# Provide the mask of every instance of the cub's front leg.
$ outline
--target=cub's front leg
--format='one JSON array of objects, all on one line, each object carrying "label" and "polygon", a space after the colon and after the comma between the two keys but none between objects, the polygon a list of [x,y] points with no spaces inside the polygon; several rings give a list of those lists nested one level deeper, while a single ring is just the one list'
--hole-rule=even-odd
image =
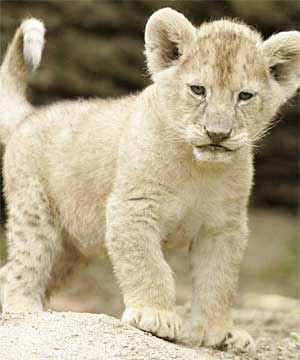
[{"label": "cub's front leg", "polygon": [[192,312],[191,311],[192,338],[199,343],[208,346],[216,346],[221,344],[245,350],[250,350],[254,345],[252,338],[246,331],[240,330],[235,328],[232,320],[231,309],[236,291],[240,266],[247,243],[248,233],[246,215],[231,222],[226,226],[215,229],[204,229],[198,237],[193,243],[190,251],[193,285]]},{"label": "cub's front leg", "polygon": [[117,278],[122,291],[126,308],[122,317],[122,321],[163,338],[171,340],[175,339],[179,331],[179,322],[174,312],[175,296],[174,281],[171,269],[163,257],[161,246],[160,231],[156,212],[157,200],[150,198],[139,197],[127,199],[120,195],[114,194],[110,199],[107,206],[107,221],[106,244],[114,269]]}]

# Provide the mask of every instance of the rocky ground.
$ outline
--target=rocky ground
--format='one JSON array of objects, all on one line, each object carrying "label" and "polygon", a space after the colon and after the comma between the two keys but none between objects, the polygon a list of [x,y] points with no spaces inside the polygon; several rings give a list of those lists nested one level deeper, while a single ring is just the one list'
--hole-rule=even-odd
[{"label": "rocky ground", "polygon": [[256,350],[252,353],[237,354],[231,351],[225,352],[207,350],[207,353],[214,355],[216,359],[241,360],[299,360],[300,356],[300,312],[295,310],[290,312],[279,310],[269,311],[265,309],[240,310],[235,312],[236,323],[241,327],[248,330],[256,341]]},{"label": "rocky ground", "polygon": [[[251,353],[235,352],[229,349],[191,348],[187,345],[175,344],[162,340],[131,327],[121,324],[119,320],[104,315],[68,312],[68,313],[47,312],[40,314],[14,315],[4,314],[0,315],[0,359],[11,360],[21,359],[26,360],[130,360],[281,360],[298,360],[300,355],[299,304],[294,300],[275,296],[266,296],[250,295],[245,298],[243,307],[235,311],[234,315],[237,325],[248,330],[256,341],[256,350]],[[181,308],[181,314],[186,315],[187,308]]]},{"label": "rocky ground", "polygon": [[103,315],[76,313],[43,313],[39,315],[13,316],[5,315],[0,320],[0,359],[13,360],[19,359],[26,360],[101,360],[183,360],[208,360],[212,358],[206,354],[201,357],[201,352],[179,346],[162,340],[131,327],[123,325],[116,319]]}]

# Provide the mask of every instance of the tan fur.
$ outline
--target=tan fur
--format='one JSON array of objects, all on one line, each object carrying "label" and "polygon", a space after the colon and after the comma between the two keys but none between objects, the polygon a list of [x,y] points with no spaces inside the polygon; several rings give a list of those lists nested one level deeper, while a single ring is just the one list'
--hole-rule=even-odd
[{"label": "tan fur", "polygon": [[[7,147],[4,166],[6,199],[8,203],[9,268],[4,300],[4,311],[41,311],[44,297],[58,281],[64,282],[71,270],[87,259],[109,255],[124,298],[125,310],[122,321],[165,338],[172,339],[180,337],[180,323],[174,312],[175,298],[175,286],[172,272],[164,257],[162,243],[171,245],[179,237],[189,242],[193,283],[192,313],[191,320],[193,336],[199,344],[218,345],[226,339],[235,347],[247,348],[253,342],[246,332],[235,329],[231,317],[231,308],[236,290],[240,265],[247,243],[247,205],[253,178],[252,150],[253,142],[263,134],[278,109],[299,86],[299,79],[294,74],[298,70],[300,35],[296,32],[279,34],[264,42],[259,34],[243,24],[227,20],[222,20],[204,24],[196,29],[182,15],[171,9],[162,9],[152,15],[146,27],[145,36],[147,61],[154,83],[139,94],[116,100],[96,100],[58,103],[32,115],[12,136]],[[211,147],[198,147],[212,143],[204,128],[213,131],[231,131],[230,137],[221,143],[231,151],[213,151]],[[190,85],[206,86],[206,96],[197,96],[191,91]],[[238,101],[238,95],[242,90],[256,94],[248,101]],[[67,259],[70,245],[74,256]]]}]

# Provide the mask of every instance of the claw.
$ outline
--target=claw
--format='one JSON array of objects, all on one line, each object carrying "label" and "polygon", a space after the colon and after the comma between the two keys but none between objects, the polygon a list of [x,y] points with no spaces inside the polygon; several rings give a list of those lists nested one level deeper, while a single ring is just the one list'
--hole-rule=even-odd
[{"label": "claw", "polygon": [[176,314],[171,311],[163,311],[154,309],[147,307],[143,307],[135,308],[131,307],[126,309],[122,317],[122,322],[133,326],[150,333],[158,337],[173,341],[177,338],[180,328],[179,320]]}]

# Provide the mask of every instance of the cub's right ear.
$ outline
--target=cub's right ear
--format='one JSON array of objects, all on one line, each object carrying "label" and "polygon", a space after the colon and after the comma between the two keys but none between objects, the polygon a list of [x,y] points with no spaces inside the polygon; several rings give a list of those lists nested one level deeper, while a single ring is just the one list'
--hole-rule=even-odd
[{"label": "cub's right ear", "polygon": [[145,34],[145,51],[148,69],[152,76],[158,72],[176,63],[180,55],[184,53],[186,47],[195,39],[196,29],[182,14],[170,8],[164,8],[155,12],[149,19],[146,25]]},{"label": "cub's right ear", "polygon": [[286,32],[281,32],[272,36],[263,43],[263,51],[267,57],[270,70],[274,78],[282,88],[287,100],[293,95],[300,86],[300,32],[296,31],[288,31]]}]

